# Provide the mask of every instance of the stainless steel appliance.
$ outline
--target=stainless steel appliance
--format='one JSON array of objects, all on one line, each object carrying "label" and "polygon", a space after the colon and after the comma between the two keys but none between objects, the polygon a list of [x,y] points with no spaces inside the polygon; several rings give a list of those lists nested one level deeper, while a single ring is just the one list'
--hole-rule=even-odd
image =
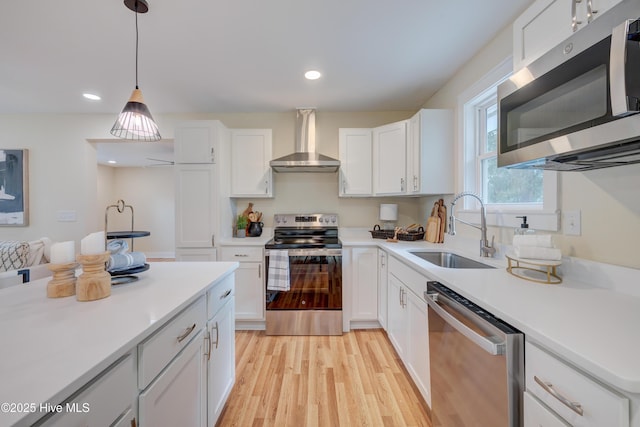
[{"label": "stainless steel appliance", "polygon": [[434,427],[467,426],[517,427],[522,425],[522,396],[524,389],[524,337],[522,333],[438,282],[428,282],[425,297],[428,304],[429,343],[432,402],[432,423]]},{"label": "stainless steel appliance", "polygon": [[640,4],[637,0],[625,0],[601,16],[503,83],[498,88],[499,110],[499,131],[498,166],[547,169],[566,171],[581,171],[636,163],[640,161],[640,62]]},{"label": "stainless steel appliance", "polygon": [[[266,279],[266,335],[342,335],[342,245],[338,237],[338,214],[276,214],[274,221],[274,238],[265,244],[267,278]],[[270,256],[274,250],[287,251],[290,290],[273,289],[272,282],[276,280],[275,272],[270,267]]]}]

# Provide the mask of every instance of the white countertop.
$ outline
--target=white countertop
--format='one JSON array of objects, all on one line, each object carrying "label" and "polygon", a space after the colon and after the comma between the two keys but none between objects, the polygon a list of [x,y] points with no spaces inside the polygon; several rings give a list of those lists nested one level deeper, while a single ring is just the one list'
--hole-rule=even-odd
[{"label": "white countertop", "polygon": [[[104,299],[79,303],[74,296],[56,299],[46,298],[47,278],[5,289],[0,291],[0,341],[2,345],[0,352],[0,402],[57,404],[123,355],[182,309],[205,293],[209,286],[235,271],[239,264],[234,262],[207,263],[203,262],[151,263],[149,271],[139,274],[139,281],[112,287],[112,295]],[[12,425],[22,419],[22,423],[32,423],[37,417],[32,418],[26,413],[7,413],[3,411],[0,415],[0,426]]]},{"label": "white countertop", "polygon": [[[520,330],[530,339],[534,340],[604,382],[628,392],[640,393],[640,296],[616,290],[631,285],[636,288],[640,282],[640,270],[619,267],[615,269],[594,262],[572,267],[590,270],[567,275],[559,285],[540,284],[515,277],[506,271],[506,261],[480,258],[477,252],[464,251],[450,243],[434,244],[422,241],[391,243],[356,233],[352,235],[340,235],[344,246],[379,246],[419,272],[449,287]],[[435,250],[446,250],[498,267],[494,269],[453,269],[438,267],[410,253],[412,249]],[[580,278],[592,276],[603,282],[601,287],[572,277]],[[627,283],[603,283],[609,281],[627,281]],[[609,275],[610,270],[615,271],[615,275]]]}]

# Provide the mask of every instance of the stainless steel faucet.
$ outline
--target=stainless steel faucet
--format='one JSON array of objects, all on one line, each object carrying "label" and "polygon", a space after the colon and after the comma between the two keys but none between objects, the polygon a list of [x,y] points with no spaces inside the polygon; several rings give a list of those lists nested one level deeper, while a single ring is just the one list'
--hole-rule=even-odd
[{"label": "stainless steel faucet", "polygon": [[[449,235],[456,235],[455,226],[455,221],[459,221],[465,224],[478,229],[481,230],[480,251],[480,257],[493,257],[496,251],[494,244],[495,235],[492,238],[491,244],[489,244],[487,237],[486,214],[484,203],[478,195],[470,192],[463,192],[456,195],[451,203],[449,223]],[[479,227],[475,225],[455,217],[454,212],[455,202],[465,196],[470,196],[476,198],[479,202],[481,206],[480,216],[481,214],[481,222]]]}]

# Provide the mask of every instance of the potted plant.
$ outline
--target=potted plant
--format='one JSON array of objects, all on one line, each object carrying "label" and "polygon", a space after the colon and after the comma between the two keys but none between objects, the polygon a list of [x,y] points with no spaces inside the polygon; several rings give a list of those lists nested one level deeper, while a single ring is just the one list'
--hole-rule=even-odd
[{"label": "potted plant", "polygon": [[246,235],[246,228],[248,223],[248,219],[247,217],[242,215],[238,215],[236,223],[237,230],[236,237],[245,237]]}]

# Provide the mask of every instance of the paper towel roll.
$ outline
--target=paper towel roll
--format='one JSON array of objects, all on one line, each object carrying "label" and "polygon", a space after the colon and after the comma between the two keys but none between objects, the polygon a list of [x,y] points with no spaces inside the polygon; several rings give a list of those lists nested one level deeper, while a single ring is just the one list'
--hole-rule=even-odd
[{"label": "paper towel roll", "polygon": [[552,236],[548,234],[533,234],[531,235],[515,235],[513,239],[513,246],[534,246],[544,248],[553,248],[552,240]]}]

